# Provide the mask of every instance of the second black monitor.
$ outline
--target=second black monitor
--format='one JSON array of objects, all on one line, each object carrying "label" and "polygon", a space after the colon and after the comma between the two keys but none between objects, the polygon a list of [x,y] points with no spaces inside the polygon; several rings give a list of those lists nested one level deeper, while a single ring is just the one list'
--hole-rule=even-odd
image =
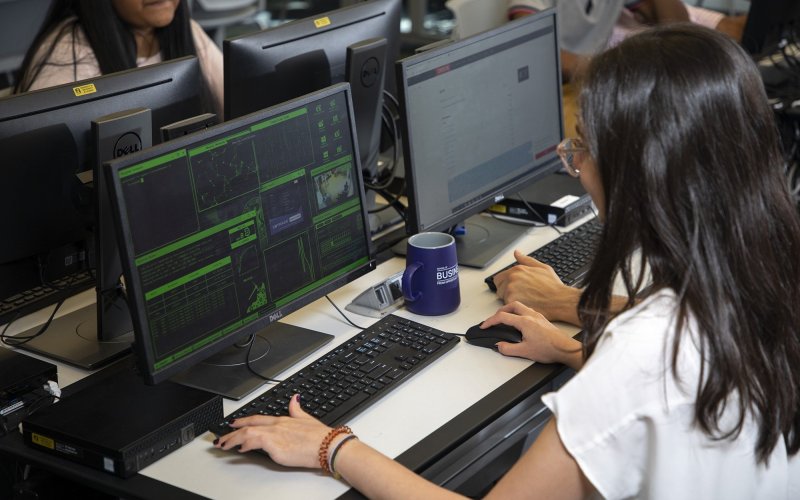
[{"label": "second black monitor", "polygon": [[332,11],[326,14],[295,21],[256,33],[227,39],[224,44],[225,120],[235,118],[300,96],[346,80],[345,67],[347,47],[369,39],[386,38],[388,45],[387,52],[392,63],[398,52],[401,6],[399,0],[370,0]]},{"label": "second black monitor", "polygon": [[348,81],[353,89],[353,101],[362,166],[370,178],[378,177],[378,158],[380,146],[380,122],[383,85],[393,83],[393,64],[398,55],[401,12],[401,0],[368,0],[312,17],[294,21],[266,30],[229,39],[224,44],[225,120],[235,118],[321,89],[333,84]]},{"label": "second black monitor", "polygon": [[[35,337],[21,344],[22,348],[87,369],[96,368],[128,352],[130,321],[119,281],[121,272],[113,228],[109,228],[107,198],[102,181],[84,184],[88,177],[75,174],[92,173],[99,159],[123,155],[159,141],[158,127],[202,113],[205,107],[201,71],[196,57],[188,56],[138,68],[16,95],[0,100],[0,149],[4,154],[4,175],[0,191],[1,212],[16,215],[4,218],[0,230],[4,241],[0,248],[0,297],[5,298],[17,293],[29,295],[36,289],[58,288],[52,282],[63,277],[71,280],[76,272],[90,270],[97,287],[98,308],[92,305],[58,317],[39,335],[39,327],[17,334],[20,339],[30,335]],[[99,148],[94,136],[92,122],[110,114],[145,109],[150,113],[151,137],[139,136],[133,129]],[[91,283],[86,279],[80,285],[85,288]],[[54,299],[39,306],[58,302]]]}]

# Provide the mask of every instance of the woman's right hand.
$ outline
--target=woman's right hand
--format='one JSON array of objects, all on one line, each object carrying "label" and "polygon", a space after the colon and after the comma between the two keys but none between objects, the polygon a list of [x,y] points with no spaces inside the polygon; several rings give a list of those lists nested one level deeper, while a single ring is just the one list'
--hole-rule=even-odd
[{"label": "woman's right hand", "polygon": [[577,370],[582,364],[582,348],[581,343],[571,337],[547,320],[543,315],[519,302],[512,302],[501,307],[495,314],[484,321],[481,326],[486,327],[499,324],[505,324],[516,328],[522,334],[522,339],[519,343],[499,342],[497,346],[499,352],[504,355],[509,356],[523,357],[535,361],[545,363],[561,363]]}]

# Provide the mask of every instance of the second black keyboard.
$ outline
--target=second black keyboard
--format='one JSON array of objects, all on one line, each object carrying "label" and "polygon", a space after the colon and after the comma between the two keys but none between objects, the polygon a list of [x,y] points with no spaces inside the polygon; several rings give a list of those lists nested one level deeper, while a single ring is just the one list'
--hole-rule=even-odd
[{"label": "second black keyboard", "polygon": [[[602,229],[602,225],[598,219],[594,218],[566,233],[529,254],[532,257],[552,267],[564,284],[571,285],[577,285],[588,271],[597,248]],[[496,273],[483,280],[492,291],[497,291],[493,279]],[[517,264],[514,263],[497,272],[501,272]]]},{"label": "second black keyboard", "polygon": [[300,394],[302,408],[328,425],[337,425],[357,415],[410,377],[454,347],[459,341],[457,336],[393,315],[388,315],[335,349],[314,361],[278,385],[264,392],[233,412],[211,429],[217,436],[232,431],[228,424],[234,419],[257,414],[280,416],[288,415],[288,403],[293,394]]},{"label": "second black keyboard", "polygon": [[45,285],[37,286],[28,290],[22,291],[11,296],[0,299],[0,325],[16,319],[58,302],[95,286],[95,279],[85,270],[53,281]]}]

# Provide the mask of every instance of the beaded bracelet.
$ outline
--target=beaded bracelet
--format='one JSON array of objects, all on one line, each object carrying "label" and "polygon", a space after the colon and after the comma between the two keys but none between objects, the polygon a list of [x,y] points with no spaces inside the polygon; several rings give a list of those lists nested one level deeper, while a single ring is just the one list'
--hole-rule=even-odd
[{"label": "beaded bracelet", "polygon": [[352,434],[352,430],[347,426],[340,426],[330,430],[321,443],[318,454],[319,462],[320,466],[324,473],[331,473],[328,461],[328,449],[333,439],[340,434]]},{"label": "beaded bracelet", "polygon": [[343,444],[349,441],[354,439],[358,439],[356,435],[352,434],[349,434],[342,439],[335,445],[333,451],[329,454],[328,467],[329,471],[335,479],[339,479],[341,476],[336,472],[335,467],[335,462],[337,455]]}]

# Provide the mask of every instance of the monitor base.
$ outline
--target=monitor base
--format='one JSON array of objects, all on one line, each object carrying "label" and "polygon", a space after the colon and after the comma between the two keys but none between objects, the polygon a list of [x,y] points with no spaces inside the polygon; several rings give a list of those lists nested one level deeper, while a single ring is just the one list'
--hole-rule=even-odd
[{"label": "monitor base", "polygon": [[[96,303],[55,318],[48,328],[39,336],[19,346],[19,348],[36,354],[80,368],[88,370],[93,370],[103,366],[123,357],[129,353],[133,339],[133,333],[129,332],[108,341],[99,341],[97,333],[97,314]],[[40,329],[40,325],[12,336],[20,338],[34,334]]]},{"label": "monitor base", "polygon": [[[334,336],[304,328],[278,322],[270,325],[256,334],[253,349],[249,351],[251,368],[265,377],[273,378],[306,356],[332,340]],[[246,361],[248,347],[232,346],[179,374],[169,379],[175,382],[221,395],[227,398],[239,400],[265,383],[264,379],[255,375],[247,368]]]},{"label": "monitor base", "polygon": [[[457,257],[459,265],[476,268],[484,268],[523,235],[529,226],[521,226],[479,214],[468,218],[465,222],[466,233],[455,237]],[[406,255],[407,238],[392,247],[393,252],[399,255]]]}]

